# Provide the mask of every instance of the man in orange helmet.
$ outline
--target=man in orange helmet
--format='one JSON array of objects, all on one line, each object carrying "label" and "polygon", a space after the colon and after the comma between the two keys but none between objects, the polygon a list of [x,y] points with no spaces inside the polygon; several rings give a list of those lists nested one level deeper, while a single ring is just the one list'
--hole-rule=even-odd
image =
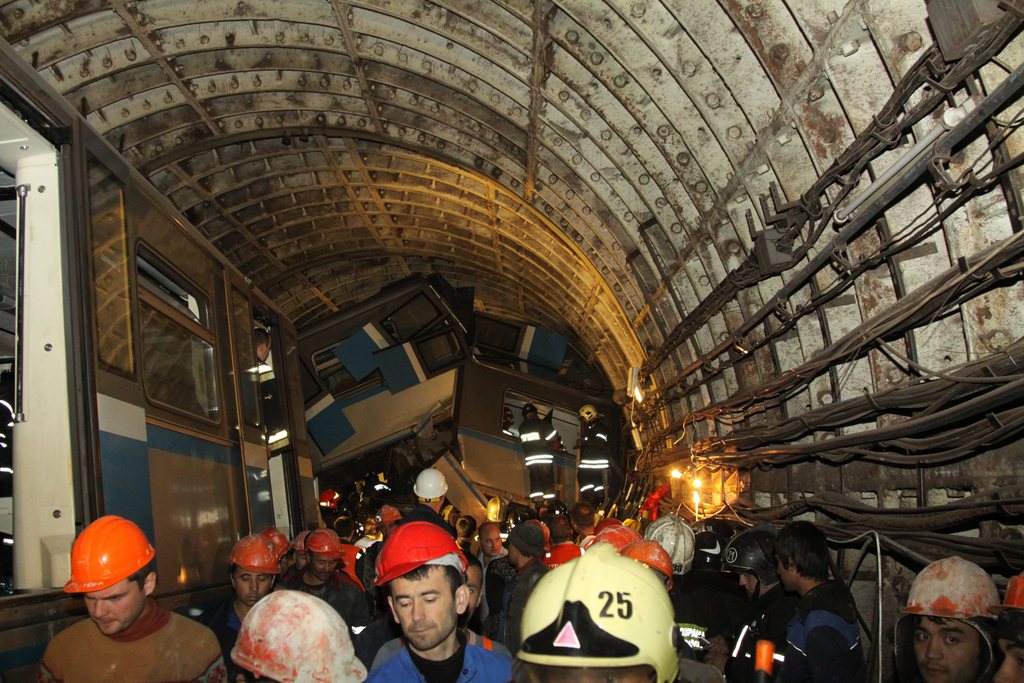
[{"label": "man in orange helmet", "polygon": [[302,572],[293,579],[282,583],[283,588],[305,592],[323,600],[332,606],[344,620],[354,634],[358,633],[370,622],[370,607],[365,593],[354,580],[341,570],[339,566],[343,558],[343,549],[339,538],[333,530],[325,529],[316,529],[305,538],[305,545],[308,561]]},{"label": "man in orange helmet", "polygon": [[467,610],[470,600],[464,577],[467,563],[452,536],[435,524],[423,521],[413,521],[400,526],[386,541],[377,562],[377,586],[387,586],[389,607],[396,622],[401,625],[406,644],[401,651],[370,672],[369,682],[414,681],[426,680],[447,683],[506,683],[511,677],[511,660],[481,646],[467,643],[465,635],[458,629],[458,616]]},{"label": "man in orange helmet", "polygon": [[97,519],[78,536],[71,550],[72,576],[64,588],[65,592],[82,594],[90,618],[76,623],[59,633],[46,648],[38,681],[91,682],[99,683],[114,680],[150,683],[165,681],[196,681],[204,683],[221,683],[227,676],[217,638],[207,627],[158,606],[151,596],[156,586],[155,551],[138,525],[121,517],[110,515]]},{"label": "man in orange helmet", "polygon": [[197,620],[214,631],[220,644],[224,661],[232,681],[239,670],[231,659],[231,650],[235,645],[243,619],[257,602],[270,593],[280,571],[280,565],[271,547],[261,535],[254,534],[242,537],[235,545],[228,558],[230,565],[229,576],[234,595],[216,607],[203,613]]},{"label": "man in orange helmet", "polygon": [[1024,683],[1024,573],[1010,579],[1003,602],[999,607],[999,615],[995,632],[996,641],[1003,660],[993,679],[993,683]]}]

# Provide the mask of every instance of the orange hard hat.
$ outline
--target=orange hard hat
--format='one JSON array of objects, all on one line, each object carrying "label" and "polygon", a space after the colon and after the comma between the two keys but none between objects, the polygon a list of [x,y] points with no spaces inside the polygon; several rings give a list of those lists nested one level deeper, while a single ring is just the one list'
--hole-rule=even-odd
[{"label": "orange hard hat", "polygon": [[235,544],[229,556],[229,562],[247,572],[259,574],[280,574],[280,564],[270,545],[262,535],[252,534],[243,537]]},{"label": "orange hard hat", "polygon": [[343,559],[343,549],[340,539],[335,531],[331,529],[318,529],[309,533],[305,540],[305,545],[306,551],[311,552],[333,559]]},{"label": "orange hard hat", "polygon": [[306,552],[305,543],[306,539],[311,532],[309,530],[305,530],[298,533],[293,540],[292,545],[296,552]]},{"label": "orange hard hat", "polygon": [[64,587],[64,591],[70,593],[93,592],[107,588],[127,578],[147,565],[155,557],[155,551],[143,532],[134,522],[115,515],[107,515],[98,519],[85,528],[75,541],[71,553],[71,578]]},{"label": "orange hard hat", "polygon": [[623,526],[623,522],[616,518],[610,517],[601,520],[594,528],[594,533],[596,534],[608,528],[620,526]]},{"label": "orange hard hat", "polygon": [[291,549],[291,544],[287,537],[275,527],[268,527],[259,533],[271,546],[274,552],[275,557],[279,560]]},{"label": "orange hard hat", "polygon": [[399,526],[386,540],[376,561],[377,578],[374,585],[380,586],[421,566],[428,564],[448,565],[455,566],[464,574],[468,563],[452,536],[438,525],[423,521],[412,521]]},{"label": "orange hard hat", "polygon": [[390,505],[384,504],[377,512],[375,518],[378,524],[389,524],[402,520],[402,513],[396,508]]},{"label": "orange hard hat", "polygon": [[588,536],[583,542],[582,546],[583,550],[587,550],[591,546],[596,543],[607,543],[613,545],[618,551],[627,545],[636,541],[643,540],[643,538],[639,533],[632,529],[620,524],[606,527],[606,528],[592,536]]},{"label": "orange hard hat", "polygon": [[658,542],[650,540],[639,540],[628,544],[619,551],[621,555],[638,561],[658,572],[662,577],[667,589],[671,589],[673,570],[671,557]]},{"label": "orange hard hat", "polygon": [[1017,609],[1024,609],[1024,573],[1010,578],[1007,587],[1003,602],[999,607]]},{"label": "orange hard hat", "polygon": [[956,556],[952,556],[931,563],[916,576],[910,590],[904,613],[946,618],[967,619],[978,617],[991,617],[991,610],[999,604],[998,591],[992,579],[980,566]]}]

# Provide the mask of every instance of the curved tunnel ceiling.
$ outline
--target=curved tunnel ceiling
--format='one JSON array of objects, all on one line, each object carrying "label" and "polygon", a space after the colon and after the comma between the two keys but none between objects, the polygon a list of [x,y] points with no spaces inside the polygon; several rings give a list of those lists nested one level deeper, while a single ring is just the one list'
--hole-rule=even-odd
[{"label": "curved tunnel ceiling", "polygon": [[[1014,285],[913,308],[948,272],[1016,234],[1016,176],[1008,171],[946,213],[904,249],[885,250],[939,206],[957,202],[933,182],[913,185],[868,229],[837,239],[831,211],[935,126],[944,110],[995,90],[1021,62],[1017,4],[1005,3],[960,61],[942,58],[921,0],[733,0],[501,2],[190,0],[45,2],[16,0],[0,4],[1,34],[232,261],[301,327],[365,298],[387,283],[413,273],[440,273],[457,286],[475,286],[478,307],[497,315],[530,319],[573,336],[621,389],[631,367],[643,367],[648,389],[662,392],[645,426],[667,445],[698,436],[712,452],[716,436],[739,426],[777,427],[781,432],[718,450],[816,438],[811,428],[786,430],[790,417],[866,396],[914,385],[921,367],[942,369],[1005,352],[1022,335],[1021,291]],[[818,425],[833,434],[864,428],[829,417]],[[947,177],[971,166],[963,155],[946,159]],[[996,132],[963,140],[983,155]],[[760,245],[792,256],[783,267],[756,249]],[[888,324],[901,305],[926,314]],[[999,154],[1017,154],[1019,142],[999,139]]]}]

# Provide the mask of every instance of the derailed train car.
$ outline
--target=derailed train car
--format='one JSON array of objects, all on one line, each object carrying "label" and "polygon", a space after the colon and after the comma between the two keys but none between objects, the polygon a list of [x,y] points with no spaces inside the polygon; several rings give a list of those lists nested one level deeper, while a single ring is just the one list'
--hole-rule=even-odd
[{"label": "derailed train car", "polygon": [[81,119],[4,48],[0,48],[0,166],[5,214],[0,230],[0,403],[4,408],[0,494],[0,582],[0,676],[19,681],[31,671],[54,633],[86,613],[80,600],[68,599],[61,590],[70,573],[69,552],[76,533],[101,514],[118,514],[136,521],[157,546],[158,598],[172,608],[205,602],[227,590],[226,557],[236,538],[251,531],[275,525],[288,534],[316,517],[312,474],[302,422],[294,328]]},{"label": "derailed train car", "polygon": [[[322,481],[346,484],[368,472],[382,479],[405,479],[429,463],[445,472],[449,483],[448,498],[464,512],[483,518],[487,502],[494,497],[529,504],[531,497],[558,497],[565,505],[576,501],[580,406],[594,404],[611,424],[619,421],[607,380],[576,353],[565,337],[527,323],[500,319],[473,311],[471,289],[456,290],[440,277],[416,277],[389,286],[357,307],[329,319],[302,334],[299,345],[304,366],[307,427],[313,443],[315,466]],[[547,464],[553,479],[542,493],[532,483],[521,439],[524,406],[533,405],[558,438],[552,437]]]}]

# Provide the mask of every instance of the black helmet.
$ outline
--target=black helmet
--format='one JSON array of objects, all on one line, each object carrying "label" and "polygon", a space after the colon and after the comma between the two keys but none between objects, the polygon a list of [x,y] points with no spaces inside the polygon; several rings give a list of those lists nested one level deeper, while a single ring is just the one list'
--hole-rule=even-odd
[{"label": "black helmet", "polygon": [[523,405],[521,411],[522,416],[526,417],[531,414],[536,415],[538,414],[538,410],[535,404],[530,402]]},{"label": "black helmet", "polygon": [[695,534],[695,550],[692,568],[693,571],[710,571],[717,572],[721,570],[724,544],[722,539],[714,530],[706,529]]},{"label": "black helmet", "polygon": [[731,539],[726,547],[722,565],[724,569],[736,572],[748,572],[754,574],[762,586],[771,586],[779,580],[774,555],[774,543],[777,533],[771,525],[760,524],[742,532]]}]

